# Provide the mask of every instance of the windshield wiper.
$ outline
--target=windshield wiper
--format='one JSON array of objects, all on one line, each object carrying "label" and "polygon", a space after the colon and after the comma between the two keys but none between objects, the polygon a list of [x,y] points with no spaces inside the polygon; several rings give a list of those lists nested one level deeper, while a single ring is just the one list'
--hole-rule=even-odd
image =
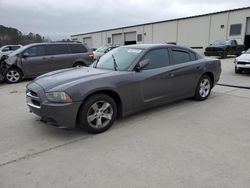
[{"label": "windshield wiper", "polygon": [[114,70],[117,71],[118,66],[115,59],[114,55],[112,53],[113,62],[114,66]]},{"label": "windshield wiper", "polygon": [[97,65],[100,59],[99,57],[97,61],[96,59],[96,63],[95,61],[93,68],[97,68]]}]

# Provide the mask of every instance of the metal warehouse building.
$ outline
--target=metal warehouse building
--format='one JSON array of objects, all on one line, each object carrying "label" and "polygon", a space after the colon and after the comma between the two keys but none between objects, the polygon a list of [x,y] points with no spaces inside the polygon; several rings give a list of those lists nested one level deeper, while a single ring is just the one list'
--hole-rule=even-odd
[{"label": "metal warehouse building", "polygon": [[78,41],[85,43],[92,48],[96,48],[102,45],[109,44],[126,45],[133,44],[156,43],[175,42],[180,45],[187,46],[197,50],[198,52],[203,53],[206,46],[216,40],[227,39],[236,39],[239,44],[244,44],[248,49],[250,46],[250,7],[229,10],[207,14],[189,17],[175,19],[137,25],[112,29],[72,35],[71,40]]}]

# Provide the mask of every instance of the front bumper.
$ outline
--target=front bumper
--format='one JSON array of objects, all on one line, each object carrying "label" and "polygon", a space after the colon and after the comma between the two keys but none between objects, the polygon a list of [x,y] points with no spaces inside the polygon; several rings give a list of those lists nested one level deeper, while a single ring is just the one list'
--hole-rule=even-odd
[{"label": "front bumper", "polygon": [[80,108],[81,102],[63,103],[52,103],[48,101],[45,95],[43,88],[34,82],[33,82],[27,86],[26,96],[27,102],[27,104],[31,112],[41,117],[43,121],[54,126],[61,128],[74,128],[76,127],[76,123],[78,110]]},{"label": "front bumper", "polygon": [[223,53],[223,51],[206,51],[204,52],[205,56],[221,56]]},{"label": "front bumper", "polygon": [[248,70],[246,69],[250,70],[250,62],[246,61],[238,61],[240,62],[235,62],[236,67],[241,69],[245,69]]}]

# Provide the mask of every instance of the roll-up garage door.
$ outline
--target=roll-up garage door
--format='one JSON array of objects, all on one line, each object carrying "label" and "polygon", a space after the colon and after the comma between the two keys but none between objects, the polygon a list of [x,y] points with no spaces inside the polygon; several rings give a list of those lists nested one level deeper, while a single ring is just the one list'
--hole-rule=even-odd
[{"label": "roll-up garage door", "polygon": [[134,44],[136,44],[136,32],[128,32],[130,33],[125,33],[125,45]]},{"label": "roll-up garage door", "polygon": [[112,43],[115,45],[123,45],[124,44],[124,40],[123,39],[122,34],[113,34],[112,37]]},{"label": "roll-up garage door", "polygon": [[247,22],[246,35],[250,35],[250,18],[247,18]]},{"label": "roll-up garage door", "polygon": [[83,43],[86,45],[90,48],[92,48],[92,38],[90,37],[87,37],[83,38]]}]

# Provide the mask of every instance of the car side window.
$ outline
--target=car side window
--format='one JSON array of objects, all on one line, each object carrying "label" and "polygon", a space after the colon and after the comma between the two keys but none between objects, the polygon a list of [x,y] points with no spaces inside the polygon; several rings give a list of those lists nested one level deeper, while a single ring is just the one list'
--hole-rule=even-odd
[{"label": "car side window", "polygon": [[149,65],[142,70],[147,70],[152,69],[164,67],[168,66],[170,64],[169,55],[168,49],[164,48],[166,49],[157,49],[149,51],[143,58],[142,60],[150,59],[149,60]]},{"label": "car side window", "polygon": [[20,48],[20,46],[12,46],[12,48],[11,46],[12,50],[16,50]]},{"label": "car side window", "polygon": [[65,54],[69,54],[69,52],[70,54],[69,49],[67,44],[50,44],[48,45],[47,46],[47,47],[49,55],[56,55]]},{"label": "car side window", "polygon": [[173,64],[179,64],[191,61],[191,59],[189,53],[185,51],[173,49],[172,52],[173,60]]},{"label": "car side window", "polygon": [[192,52],[190,52],[190,57],[191,59],[189,60],[193,61],[197,60],[196,55]]},{"label": "car side window", "polygon": [[9,46],[4,48],[3,47],[2,52],[7,52],[11,50]]},{"label": "car side window", "polygon": [[35,57],[48,55],[46,53],[46,49],[44,45],[40,45],[42,46],[34,46],[30,48],[23,52],[23,54],[27,53],[29,57]]},{"label": "car side window", "polygon": [[70,49],[72,53],[84,53],[88,51],[86,47],[84,45],[80,44],[69,44]]}]

